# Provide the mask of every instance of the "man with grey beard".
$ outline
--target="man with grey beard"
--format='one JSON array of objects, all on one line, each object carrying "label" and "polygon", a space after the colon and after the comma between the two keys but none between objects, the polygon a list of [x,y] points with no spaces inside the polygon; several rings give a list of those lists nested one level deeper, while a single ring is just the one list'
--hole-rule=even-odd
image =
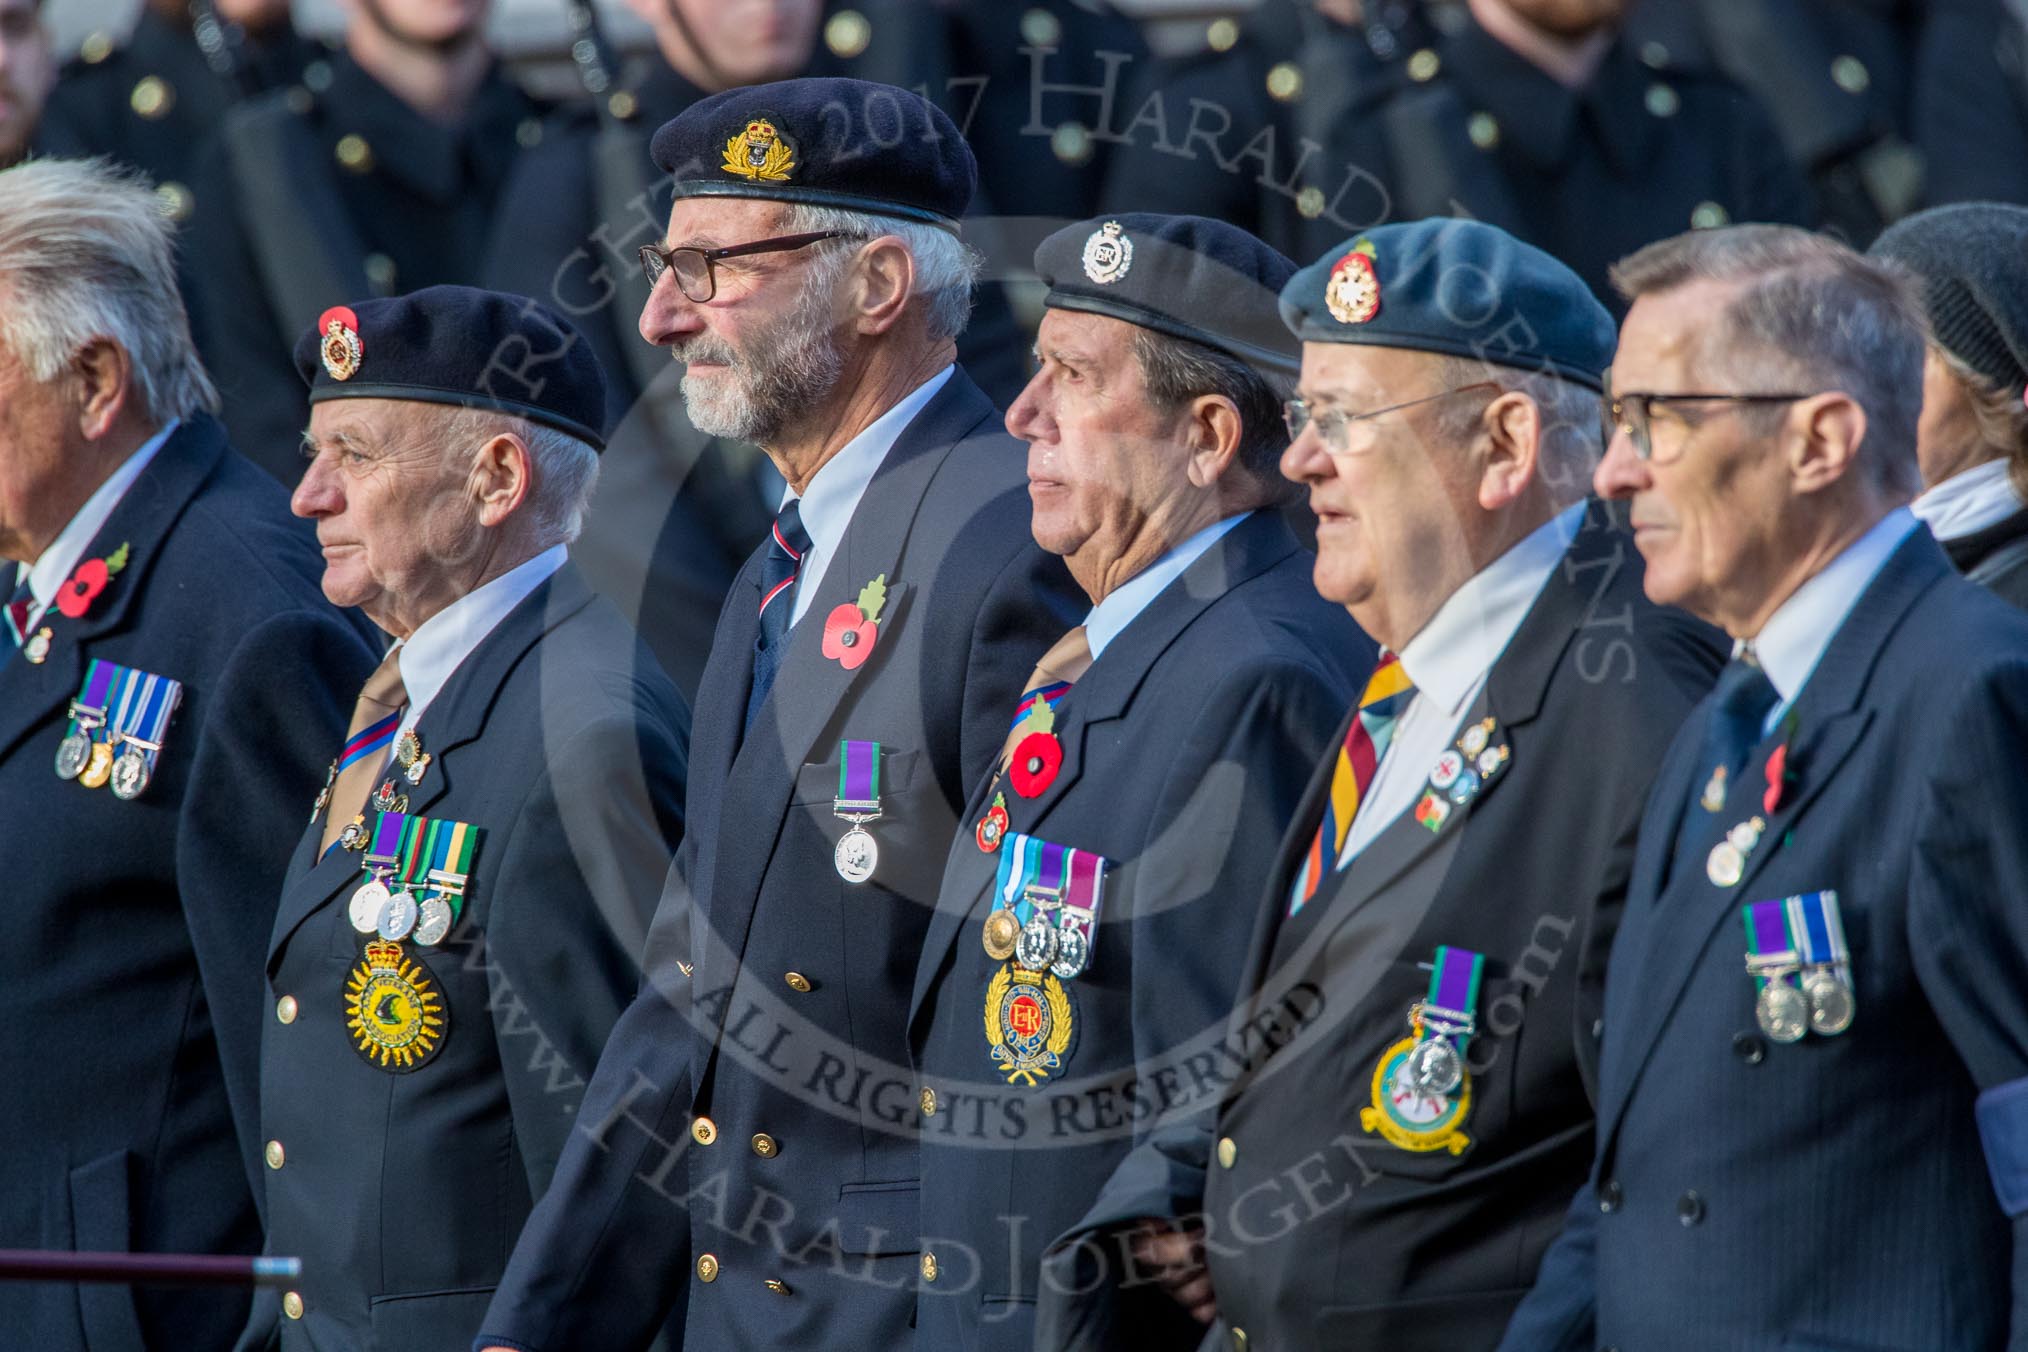
[{"label": "man with grey beard", "polygon": [[957,234],[977,168],[955,125],[923,98],[853,80],[800,80],[729,91],[695,103],[654,137],[654,161],[676,179],[666,239],[641,251],[651,289],[640,332],[684,364],[683,399],[700,431],[759,443],[789,485],[769,538],[734,581],[697,694],[688,831],[648,942],[649,979],[613,1032],[552,1185],[524,1230],[476,1345],[530,1351],[642,1348],[673,1313],[688,1348],[899,1347],[908,1340],[916,1282],[938,1280],[934,1260],[918,1251],[916,1116],[904,1030],[912,979],[965,791],[997,758],[1024,681],[1047,646],[1081,616],[1067,572],[1029,537],[1024,454],[954,357],[977,266]]}]

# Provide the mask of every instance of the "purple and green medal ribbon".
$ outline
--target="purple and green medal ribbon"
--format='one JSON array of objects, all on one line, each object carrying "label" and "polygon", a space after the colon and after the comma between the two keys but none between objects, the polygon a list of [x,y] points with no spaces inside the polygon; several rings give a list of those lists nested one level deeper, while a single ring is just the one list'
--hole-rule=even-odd
[{"label": "purple and green medal ribbon", "polygon": [[[91,659],[79,694],[74,702],[72,715],[66,733],[74,735],[105,723],[109,718],[110,694],[115,678],[126,669],[102,659]],[[96,723],[86,724],[80,718],[81,714],[97,715]]]},{"label": "purple and green medal ribbon", "polygon": [[1748,943],[1748,950],[1757,990],[1765,989],[1771,969],[1795,963],[1798,959],[1797,946],[1790,927],[1790,903],[1795,898],[1753,902],[1743,906],[1742,912]]},{"label": "purple and green medal ribbon", "polygon": [[369,877],[376,875],[376,866],[386,871],[385,884],[392,890],[408,889],[436,893],[450,904],[454,920],[461,915],[463,883],[469,875],[480,832],[474,825],[445,819],[432,819],[395,812],[383,812],[378,815],[364,867]]},{"label": "purple and green medal ribbon", "polygon": [[1430,1030],[1448,1036],[1459,1054],[1463,1056],[1471,1036],[1471,1024],[1475,1021],[1483,974],[1484,956],[1476,952],[1448,946],[1438,946],[1428,988],[1426,1006],[1465,1017],[1467,1027],[1458,1029],[1434,1027]]},{"label": "purple and green medal ribbon", "polygon": [[1849,979],[1849,955],[1835,891],[1826,890],[1789,897],[1783,904],[1789,928],[1804,965],[1834,969],[1841,979]]},{"label": "purple and green medal ribbon", "polygon": [[407,814],[395,812],[382,812],[378,816],[371,835],[363,867],[368,876],[376,876],[376,865],[391,875],[400,864],[403,842],[411,819]]},{"label": "purple and green medal ribbon", "polygon": [[841,740],[839,783],[835,811],[878,811],[880,804],[880,771],[881,743],[874,741]]}]

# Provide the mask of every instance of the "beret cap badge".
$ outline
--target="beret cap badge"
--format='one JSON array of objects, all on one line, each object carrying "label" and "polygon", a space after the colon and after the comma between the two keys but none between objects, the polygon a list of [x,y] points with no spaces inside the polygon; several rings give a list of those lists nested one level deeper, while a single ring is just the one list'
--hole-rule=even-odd
[{"label": "beret cap badge", "polygon": [[1375,250],[1370,241],[1361,238],[1333,268],[1324,293],[1326,306],[1333,317],[1345,324],[1363,324],[1373,319],[1380,310],[1380,285],[1374,265]]},{"label": "beret cap badge", "polygon": [[335,306],[326,310],[318,319],[318,329],[322,334],[320,353],[322,364],[333,379],[344,382],[357,373],[363,358],[363,346],[358,330],[359,322],[353,310],[344,306]]},{"label": "beret cap badge", "polygon": [[1082,253],[1082,266],[1087,277],[1096,284],[1109,285],[1125,277],[1132,266],[1134,247],[1118,221],[1107,221],[1087,238]]},{"label": "beret cap badge", "polygon": [[793,144],[781,135],[771,119],[763,117],[754,119],[727,141],[721,167],[727,172],[751,181],[787,182],[796,166]]}]

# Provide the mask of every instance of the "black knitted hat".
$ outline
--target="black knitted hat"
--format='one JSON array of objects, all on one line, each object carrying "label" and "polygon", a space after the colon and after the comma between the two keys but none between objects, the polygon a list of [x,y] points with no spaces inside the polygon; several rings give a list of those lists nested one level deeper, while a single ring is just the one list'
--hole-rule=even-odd
[{"label": "black knitted hat", "polygon": [[1923,303],[1936,344],[1978,372],[2028,397],[2028,208],[1991,203],[1960,203],[1922,211],[1885,230],[1868,252],[1905,267],[1919,278]]}]

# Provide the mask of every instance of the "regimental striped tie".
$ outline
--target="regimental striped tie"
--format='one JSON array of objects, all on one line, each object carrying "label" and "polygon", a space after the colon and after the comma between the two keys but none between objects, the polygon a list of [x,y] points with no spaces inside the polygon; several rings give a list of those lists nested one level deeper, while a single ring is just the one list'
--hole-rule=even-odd
[{"label": "regimental striped tie", "polygon": [[1348,832],[1390,742],[1396,722],[1414,696],[1414,688],[1395,654],[1385,653],[1371,675],[1340,749],[1319,829],[1304,858],[1290,895],[1289,914],[1293,916],[1314,896],[1324,876],[1334,869]]},{"label": "regimental striped tie", "polygon": [[1094,662],[1084,625],[1079,625],[1070,630],[1047,650],[1030,675],[1023,695],[1018,704],[998,762],[999,770],[1005,772],[1015,747],[1036,726],[1034,719],[1038,704],[1053,712]]},{"label": "regimental striped tie", "polygon": [[320,853],[328,850],[355,816],[363,812],[387,761],[387,748],[395,738],[407,700],[398,660],[400,648],[391,649],[368,679],[356,702],[345,745],[342,749],[324,824]]},{"label": "regimental striped tie", "polygon": [[744,727],[749,727],[766,697],[783,660],[793,617],[795,590],[802,562],[813,543],[800,520],[799,499],[784,502],[774,523],[761,566],[760,624],[752,659],[753,671]]},{"label": "regimental striped tie", "polygon": [[4,619],[8,636],[15,648],[23,647],[27,641],[30,618],[35,606],[35,600],[28,578],[24,575],[12,598],[5,606]]}]

